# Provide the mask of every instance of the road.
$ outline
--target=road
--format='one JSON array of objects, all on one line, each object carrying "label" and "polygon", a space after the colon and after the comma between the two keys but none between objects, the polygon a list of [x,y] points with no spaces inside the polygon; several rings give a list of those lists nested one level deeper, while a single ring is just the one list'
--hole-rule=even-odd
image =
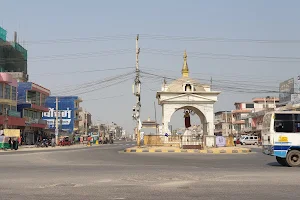
[{"label": "road", "polygon": [[300,168],[291,168],[278,166],[273,157],[266,156],[260,153],[253,153],[246,155],[218,155],[147,153],[138,154],[130,153],[119,153],[118,151],[123,149],[132,143],[119,142],[113,145],[105,145],[92,148],[58,151],[16,153],[12,154],[1,154],[0,180],[0,200],[7,200],[51,200],[62,199],[66,200],[101,199],[163,200],[186,199],[207,199],[220,200],[228,199],[232,200],[239,199],[255,200],[260,199],[269,200],[286,199],[296,199],[300,197],[299,187],[300,183]]}]

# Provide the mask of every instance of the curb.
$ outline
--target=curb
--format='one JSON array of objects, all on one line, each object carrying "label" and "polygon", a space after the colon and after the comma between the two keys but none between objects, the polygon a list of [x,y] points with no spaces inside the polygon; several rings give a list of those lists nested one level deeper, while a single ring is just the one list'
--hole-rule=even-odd
[{"label": "curb", "polygon": [[210,154],[243,154],[250,153],[251,151],[251,149],[235,149],[231,150],[221,149],[201,150],[195,149],[175,149],[171,150],[153,149],[139,149],[135,148],[133,149],[126,149],[122,152],[129,153],[191,153]]}]

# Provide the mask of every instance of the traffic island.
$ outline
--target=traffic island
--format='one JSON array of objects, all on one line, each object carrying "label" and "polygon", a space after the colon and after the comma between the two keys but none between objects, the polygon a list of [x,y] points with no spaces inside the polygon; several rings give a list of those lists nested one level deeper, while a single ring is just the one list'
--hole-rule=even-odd
[{"label": "traffic island", "polygon": [[246,154],[251,152],[251,149],[247,148],[235,147],[227,147],[209,148],[201,150],[197,149],[182,149],[174,147],[136,147],[138,146],[134,147],[128,148],[123,151],[126,153],[186,153],[215,154]]}]

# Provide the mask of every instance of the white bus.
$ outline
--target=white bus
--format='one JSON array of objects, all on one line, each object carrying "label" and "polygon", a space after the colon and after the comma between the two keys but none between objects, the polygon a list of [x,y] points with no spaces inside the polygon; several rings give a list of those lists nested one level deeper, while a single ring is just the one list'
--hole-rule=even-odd
[{"label": "white bus", "polygon": [[300,111],[275,111],[268,113],[264,116],[263,120],[262,131],[262,137],[263,153],[269,155],[275,156],[278,163],[284,166],[295,167],[300,165]]}]

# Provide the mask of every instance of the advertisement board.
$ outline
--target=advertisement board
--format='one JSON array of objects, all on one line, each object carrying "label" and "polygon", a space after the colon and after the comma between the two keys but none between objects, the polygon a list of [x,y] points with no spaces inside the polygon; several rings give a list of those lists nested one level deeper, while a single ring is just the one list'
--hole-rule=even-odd
[{"label": "advertisement board", "polygon": [[[74,129],[75,111],[78,108],[75,108],[75,100],[79,97],[75,97],[71,96],[69,97],[61,97],[59,98],[58,107],[58,129],[66,130],[70,133],[72,133]],[[55,129],[56,127],[56,98],[54,97],[48,97],[46,100],[46,106],[48,107],[49,111],[43,113],[43,120],[47,120],[48,128],[51,129]]]},{"label": "advertisement board", "polygon": [[20,129],[4,129],[4,135],[7,137],[20,137]]},{"label": "advertisement board", "polygon": [[279,99],[280,103],[286,103],[291,101],[291,95],[294,94],[294,78],[292,78],[290,79],[285,81],[281,83],[280,82],[279,89]]}]

